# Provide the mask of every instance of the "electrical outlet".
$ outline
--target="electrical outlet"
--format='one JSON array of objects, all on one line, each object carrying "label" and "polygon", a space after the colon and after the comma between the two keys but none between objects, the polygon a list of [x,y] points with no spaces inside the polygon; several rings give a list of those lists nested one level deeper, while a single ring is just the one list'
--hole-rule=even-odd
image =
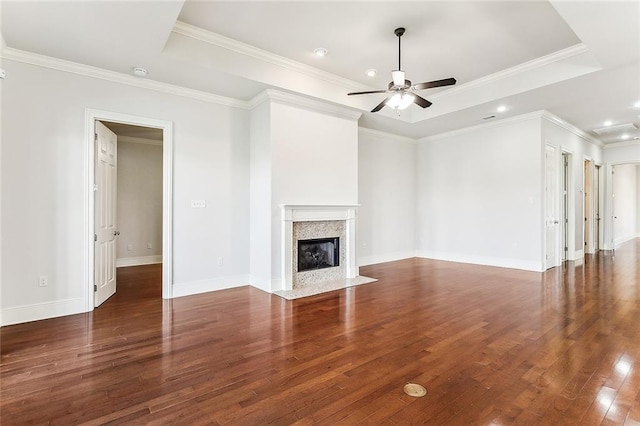
[{"label": "electrical outlet", "polygon": [[219,257],[218,260],[218,266],[220,267],[224,265],[224,259],[223,257]]},{"label": "electrical outlet", "polygon": [[152,243],[148,242],[150,243],[147,243],[147,249],[152,249]]},{"label": "electrical outlet", "polygon": [[48,284],[48,277],[43,275],[44,276],[40,276],[39,279],[38,283],[39,287],[46,287]]},{"label": "electrical outlet", "polygon": [[133,244],[128,244],[127,247],[127,251],[132,251],[133,249]]}]

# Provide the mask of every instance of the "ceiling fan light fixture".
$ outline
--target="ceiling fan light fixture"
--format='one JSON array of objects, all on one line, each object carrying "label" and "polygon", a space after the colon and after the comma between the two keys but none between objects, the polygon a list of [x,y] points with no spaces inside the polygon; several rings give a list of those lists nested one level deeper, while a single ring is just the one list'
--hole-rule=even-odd
[{"label": "ceiling fan light fixture", "polygon": [[403,110],[409,107],[415,100],[415,96],[409,93],[395,93],[386,103],[386,105],[394,109],[399,110]]},{"label": "ceiling fan light fixture", "polygon": [[396,86],[400,86],[398,87],[404,86],[405,82],[405,72],[401,70],[393,70],[392,73],[393,84]]}]

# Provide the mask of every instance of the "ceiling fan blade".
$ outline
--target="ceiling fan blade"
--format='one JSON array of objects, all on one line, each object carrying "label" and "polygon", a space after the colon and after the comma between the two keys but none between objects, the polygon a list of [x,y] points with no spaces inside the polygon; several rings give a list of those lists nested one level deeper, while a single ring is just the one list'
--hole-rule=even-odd
[{"label": "ceiling fan blade", "polygon": [[355,95],[370,94],[381,93],[385,93],[388,91],[386,90],[375,90],[377,91],[372,91],[354,92],[348,93],[347,95]]},{"label": "ceiling fan blade", "polygon": [[445,79],[439,80],[434,81],[416,84],[414,87],[415,90],[421,90],[431,88],[441,87],[445,86],[454,85],[456,84],[456,79],[454,78],[449,78]]},{"label": "ceiling fan blade", "polygon": [[429,101],[421,97],[414,93],[413,94],[414,98],[415,96],[414,103],[416,104],[423,108],[426,108],[432,105],[433,104]]},{"label": "ceiling fan blade", "polygon": [[388,97],[385,99],[379,104],[374,108],[370,111],[373,113],[377,112],[382,109],[385,106],[386,102],[392,97]]}]

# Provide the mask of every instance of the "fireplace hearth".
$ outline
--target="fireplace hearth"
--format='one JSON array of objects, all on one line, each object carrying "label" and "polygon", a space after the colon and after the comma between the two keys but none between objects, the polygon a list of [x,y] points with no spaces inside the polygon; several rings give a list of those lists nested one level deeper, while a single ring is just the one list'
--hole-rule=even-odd
[{"label": "fireplace hearth", "polygon": [[330,238],[322,238],[298,240],[298,268],[298,272],[335,267],[340,265],[340,258],[339,237],[332,237]]}]

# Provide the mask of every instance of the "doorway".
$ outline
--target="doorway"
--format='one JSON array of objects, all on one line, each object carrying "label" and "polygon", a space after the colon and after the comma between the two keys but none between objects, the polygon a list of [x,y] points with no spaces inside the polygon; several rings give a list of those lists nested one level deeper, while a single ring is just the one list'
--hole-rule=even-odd
[{"label": "doorway", "polygon": [[640,163],[635,163],[629,162],[612,166],[611,177],[611,213],[612,217],[611,234],[611,246],[614,251],[621,244],[640,236]]},{"label": "doorway", "polygon": [[[103,125],[102,133],[110,132],[116,140],[116,159],[117,181],[112,185],[115,191],[113,195],[115,226],[112,235],[107,236],[113,240],[114,251],[107,257],[100,255],[100,244],[96,243],[96,256],[95,263],[97,287],[95,298],[96,307],[115,293],[116,284],[123,272],[121,268],[162,263],[162,129],[143,127],[104,121],[97,121],[96,130]],[[99,206],[103,204],[104,193],[99,182],[96,194],[96,226],[100,229],[101,213]],[[103,276],[110,276],[115,280],[111,286],[104,285]],[[96,174],[100,177],[101,164],[99,149],[96,165]],[[109,264],[103,265],[108,258]]]},{"label": "doorway", "polygon": [[85,251],[85,275],[87,284],[85,288],[86,311],[92,311],[97,304],[94,296],[97,282],[95,278],[96,266],[95,234],[96,226],[96,208],[95,204],[96,184],[94,180],[96,169],[96,151],[94,147],[96,122],[107,122],[120,125],[137,126],[143,128],[158,129],[162,134],[162,256],[162,297],[167,299],[172,297],[172,218],[171,210],[172,202],[172,165],[173,161],[172,138],[172,123],[167,121],[116,113],[86,109],[85,114],[85,166],[86,174],[85,221],[86,226]]}]

